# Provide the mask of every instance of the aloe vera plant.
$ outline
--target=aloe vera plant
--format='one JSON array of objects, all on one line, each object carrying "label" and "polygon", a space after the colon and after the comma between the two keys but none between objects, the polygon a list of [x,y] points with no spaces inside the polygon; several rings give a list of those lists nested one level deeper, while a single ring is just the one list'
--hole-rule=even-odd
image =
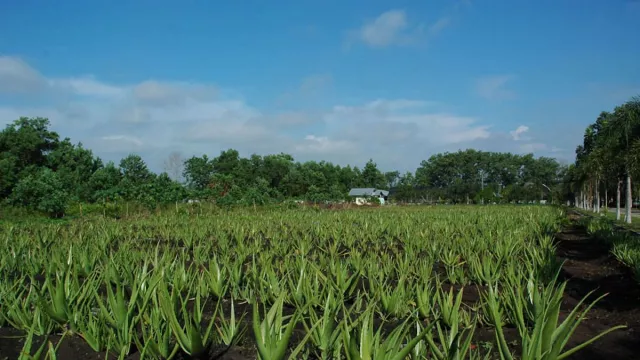
[{"label": "aloe vera plant", "polygon": [[[189,355],[193,357],[200,357],[208,352],[213,341],[212,336],[212,329],[215,323],[213,319],[209,319],[209,324],[203,332],[201,328],[203,309],[204,305],[200,303],[201,295],[198,290],[195,295],[196,302],[193,313],[188,311],[186,305],[189,295],[182,297],[174,288],[170,294],[163,281],[159,283],[158,290],[159,303],[164,315],[168,320],[171,330],[182,350]],[[218,306],[216,306],[214,312],[214,317],[218,310]]]},{"label": "aloe vera plant", "polygon": [[141,321],[141,338],[134,337],[137,346],[141,353],[147,356],[157,359],[171,359],[177,354],[180,349],[179,343],[173,340],[173,333],[169,321],[163,312],[159,302],[157,294],[154,294],[152,298],[153,306],[148,308],[147,312]]},{"label": "aloe vera plant", "polygon": [[[324,303],[321,314],[312,309],[309,313],[309,325],[305,320],[304,325],[312,343],[317,350],[317,356],[321,359],[325,360],[339,358],[340,348],[340,344],[342,329],[338,324],[337,318],[340,305],[334,297],[332,292],[329,292]],[[312,324],[318,324],[314,329]]]},{"label": "aloe vera plant", "polygon": [[88,280],[81,286],[77,277],[72,273],[67,271],[64,275],[60,274],[56,275],[55,286],[54,281],[50,276],[46,278],[40,296],[39,294],[38,303],[47,315],[60,326],[69,331],[76,332],[77,328],[75,321],[79,315],[83,312],[83,305],[85,301],[89,296],[92,282]]},{"label": "aloe vera plant", "polygon": [[[616,326],[602,332],[596,336],[568,350],[564,349],[576,328],[582,321],[590,309],[606,295],[600,296],[588,305],[584,311],[579,312],[580,306],[592,293],[587,294],[563,321],[559,323],[562,296],[566,283],[557,286],[544,294],[534,290],[532,294],[535,311],[532,328],[524,326],[523,322],[519,322],[519,330],[522,342],[522,353],[520,358],[524,360],[557,360],[566,358],[607,334],[613,331],[624,328],[626,326]],[[498,299],[498,292],[495,287],[491,287],[486,296],[490,314],[496,328],[496,339],[501,358],[509,360],[513,359],[502,329],[501,321],[503,308]],[[518,317],[525,318],[521,312]],[[519,307],[520,311],[525,307]]]},{"label": "aloe vera plant", "polygon": [[241,324],[245,314],[243,314],[240,319],[236,320],[235,311],[234,301],[232,297],[230,303],[230,312],[229,319],[225,316],[224,311],[220,307],[220,320],[221,324],[219,326],[216,324],[217,331],[223,343],[229,347],[237,344],[244,334],[247,328]]},{"label": "aloe vera plant", "polygon": [[47,344],[48,343],[44,342],[42,344],[33,354],[31,353],[33,341],[34,331],[30,330],[28,333],[18,359],[21,360],[39,360],[41,359]]},{"label": "aloe vera plant", "polygon": [[[43,359],[48,360],[56,360],[57,358],[56,354],[57,350],[64,339],[67,333],[65,332],[59,340],[55,348],[50,341],[43,341],[40,347],[32,354],[33,337],[35,333],[34,330],[35,327],[29,330],[25,339],[25,342],[21,350],[18,360],[39,360]],[[45,348],[47,350],[45,353]]]},{"label": "aloe vera plant", "polygon": [[[295,358],[352,358],[393,359],[411,344],[410,358],[477,359],[481,354],[469,343],[477,321],[499,328],[514,324],[528,344],[526,348],[533,348],[536,327],[540,323],[553,323],[553,305],[564,289],[547,285],[561,264],[556,261],[553,235],[565,215],[558,208],[531,206],[459,207],[453,208],[387,207],[375,211],[347,210],[335,212],[300,209],[232,209],[224,211],[200,204],[198,208],[116,220],[102,217],[81,222],[69,221],[66,225],[37,223],[0,225],[0,243],[7,251],[0,253],[0,323],[42,336],[57,330],[74,332],[95,350],[124,358],[134,344],[145,358],[168,359],[179,355],[197,357],[208,353],[214,344],[226,348],[238,343],[245,330],[242,324],[249,319],[261,359]],[[616,257],[631,267],[638,264],[637,247],[605,226],[591,226],[594,233],[606,235]],[[499,288],[495,303],[485,294],[477,304],[463,303],[460,285]],[[248,303],[253,314],[237,319],[235,310]],[[406,324],[388,334],[391,320]],[[563,342],[560,337],[549,342],[554,348]]]},{"label": "aloe vera plant", "polygon": [[387,315],[398,318],[403,318],[410,310],[407,304],[407,287],[405,277],[402,275],[395,286],[384,284],[379,288],[380,300],[381,306],[385,315]]},{"label": "aloe vera plant", "polygon": [[[253,330],[256,342],[258,353],[258,357],[263,360],[282,360],[286,358],[288,346],[292,336],[294,328],[301,317],[301,311],[297,311],[292,315],[283,315],[284,296],[279,296],[265,315],[261,321],[257,301],[253,305],[252,320]],[[302,352],[305,344],[312,332],[310,331],[303,339],[298,346],[291,351],[288,358],[295,359],[298,354]]]},{"label": "aloe vera plant", "polygon": [[413,349],[423,338],[427,337],[433,324],[422,330],[419,334],[412,338],[407,340],[407,335],[409,332],[409,326],[407,326],[411,318],[409,318],[400,325],[396,327],[385,337],[383,337],[381,327],[374,331],[373,316],[373,308],[368,308],[359,319],[354,322],[347,320],[343,323],[343,343],[347,360],[399,360],[404,359],[410,354]]},{"label": "aloe vera plant", "polygon": [[416,298],[416,306],[418,310],[420,316],[424,319],[428,320],[433,316],[437,302],[436,298],[435,291],[430,281],[428,281],[422,284],[418,284],[415,286]]},{"label": "aloe vera plant", "polygon": [[209,269],[207,271],[208,279],[208,283],[211,291],[217,299],[223,298],[227,290],[227,278],[223,275],[221,267],[219,265],[217,257],[213,257],[210,261],[209,265]]},{"label": "aloe vera plant", "polygon": [[108,328],[104,324],[101,318],[100,318],[89,311],[84,319],[77,319],[76,324],[78,330],[78,334],[95,352],[105,351],[107,344],[106,340],[109,333]]}]

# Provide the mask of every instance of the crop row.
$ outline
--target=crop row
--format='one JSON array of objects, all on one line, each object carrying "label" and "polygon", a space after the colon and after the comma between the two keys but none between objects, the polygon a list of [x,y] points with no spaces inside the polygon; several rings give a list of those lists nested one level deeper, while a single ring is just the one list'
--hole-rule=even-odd
[{"label": "crop row", "polygon": [[[309,358],[334,359],[461,359],[497,356],[508,359],[560,359],[581,348],[566,349],[569,338],[592,303],[562,309],[564,285],[556,280],[560,265],[556,260],[553,238],[564,218],[561,210],[548,207],[460,207],[436,209],[414,208],[332,211],[292,210],[262,211],[241,210],[194,216],[161,215],[122,221],[99,219],[63,224],[23,224],[0,227],[0,245],[7,250],[0,254],[0,324],[28,332],[28,339],[55,333],[80,337],[97,352],[108,352],[122,359],[137,351],[145,358],[166,359],[178,356],[202,357],[250,341],[260,359]],[[494,349],[489,352],[474,345],[474,333],[479,326],[495,329]],[[55,359],[55,345],[33,349],[27,340],[24,353]],[[504,333],[509,326],[517,329],[517,348]]]}]

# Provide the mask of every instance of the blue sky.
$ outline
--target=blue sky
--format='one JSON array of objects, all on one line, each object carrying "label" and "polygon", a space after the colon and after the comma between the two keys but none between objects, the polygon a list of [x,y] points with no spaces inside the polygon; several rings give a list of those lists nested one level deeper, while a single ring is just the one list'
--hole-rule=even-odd
[{"label": "blue sky", "polygon": [[61,135],[80,141],[106,160],[117,160],[131,152],[140,153],[157,172],[170,152],[179,151],[184,158],[205,153],[214,156],[227,147],[237,148],[243,155],[286,152],[301,160],[324,160],[361,166],[371,157],[384,169],[415,170],[420,161],[435,153],[468,148],[536,154],[571,161],[584,129],[599,113],[640,94],[640,49],[637,38],[640,33],[640,1],[625,0],[485,1],[476,0],[396,1],[248,1],[226,2],[200,1],[76,1],[53,2],[5,0],[0,6],[0,126],[22,116],[46,116]]}]

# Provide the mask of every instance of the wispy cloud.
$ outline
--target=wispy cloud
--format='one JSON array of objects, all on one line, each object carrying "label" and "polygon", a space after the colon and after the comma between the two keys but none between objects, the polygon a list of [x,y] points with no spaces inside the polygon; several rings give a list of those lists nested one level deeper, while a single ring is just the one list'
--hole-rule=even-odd
[{"label": "wispy cloud", "polygon": [[323,89],[331,85],[333,81],[333,77],[329,74],[326,73],[322,74],[316,74],[305,77],[302,81],[300,85],[300,92],[305,94],[309,93],[313,93]]},{"label": "wispy cloud", "polygon": [[508,100],[516,98],[516,93],[512,90],[508,88],[508,84],[515,79],[514,75],[507,74],[505,75],[500,75],[488,76],[477,79],[475,85],[474,90],[477,95],[488,100]]},{"label": "wispy cloud", "polygon": [[518,141],[523,140],[522,135],[529,131],[529,127],[524,125],[520,125],[518,128],[510,132],[510,134],[512,138],[514,141]]},{"label": "wispy cloud", "polygon": [[19,93],[31,93],[44,89],[47,85],[45,80],[40,73],[31,67],[20,58],[8,56],[2,56],[0,59],[0,93],[10,93],[14,94]]},{"label": "wispy cloud", "polygon": [[415,44],[430,38],[434,37],[451,24],[452,19],[449,15],[440,17],[430,24],[422,22],[418,23],[410,21],[406,11],[402,9],[392,9],[381,14],[377,17],[366,22],[359,28],[348,32],[346,45],[349,46],[356,42],[360,42],[372,48],[383,48],[391,46],[403,46]]},{"label": "wispy cloud", "polygon": [[104,136],[101,138],[102,140],[119,142],[124,143],[132,144],[137,147],[141,147],[144,143],[139,139],[136,137],[125,135],[111,135],[109,136]]},{"label": "wispy cloud", "polygon": [[314,74],[304,77],[296,87],[288,89],[287,91],[279,95],[276,100],[276,104],[279,106],[294,105],[300,105],[307,104],[326,92],[333,85],[333,78],[331,74],[327,73],[323,73],[319,74]]},{"label": "wispy cloud", "polygon": [[376,18],[367,22],[359,29],[352,33],[351,37],[363,42],[367,45],[373,47],[385,47],[390,45],[406,43],[411,40],[411,36],[407,31],[409,26],[405,10],[395,9],[383,13]]},{"label": "wispy cloud", "polygon": [[429,35],[434,36],[438,34],[447,27],[451,24],[451,17],[447,16],[446,16],[439,19],[434,23],[429,26]]},{"label": "wispy cloud", "polygon": [[332,140],[325,136],[308,135],[304,137],[304,141],[295,146],[295,151],[302,153],[322,154],[329,153],[342,153],[352,151],[357,147],[357,143],[346,140]]},{"label": "wispy cloud", "polygon": [[[221,149],[234,148],[244,155],[287,152],[299,160],[326,160],[341,164],[363,164],[371,157],[382,167],[413,170],[420,161],[437,152],[473,147],[484,148],[500,143],[514,151],[536,150],[547,151],[552,148],[524,142],[513,143],[513,136],[496,137],[491,124],[477,117],[439,109],[440,105],[427,99],[397,98],[380,98],[358,103],[341,103],[330,106],[267,111],[254,107],[240,97],[217,96],[225,91],[211,84],[154,80],[131,84],[113,84],[94,77],[78,76],[67,79],[52,79],[23,62],[9,70],[7,65],[2,76],[13,79],[15,87],[6,90],[35,95],[29,106],[0,106],[0,122],[6,123],[22,116],[49,116],[55,131],[76,141],[81,141],[105,160],[118,160],[132,151],[142,155],[152,168],[161,169],[166,158],[172,151],[179,150],[186,156],[218,153]],[[318,75],[302,80],[299,87],[310,91],[324,86],[332,80],[327,76]],[[38,101],[42,88],[29,86],[35,83],[49,87],[47,91],[65,93],[64,96],[47,99],[46,106],[39,105]],[[515,129],[515,137],[524,140],[525,129]]]}]

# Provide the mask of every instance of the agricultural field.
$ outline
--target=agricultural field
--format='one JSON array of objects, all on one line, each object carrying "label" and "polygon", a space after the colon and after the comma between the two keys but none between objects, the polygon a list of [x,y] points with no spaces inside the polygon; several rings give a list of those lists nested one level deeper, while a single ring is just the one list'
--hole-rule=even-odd
[{"label": "agricultural field", "polygon": [[628,247],[603,223],[571,220],[562,209],[542,206],[430,207],[417,206],[335,210],[251,208],[209,211],[196,214],[172,212],[114,220],[101,217],[80,219],[65,223],[4,223],[0,229],[0,359],[187,359],[348,359],[352,360],[441,359],[632,359],[640,349],[640,290],[632,266],[639,252]]}]

